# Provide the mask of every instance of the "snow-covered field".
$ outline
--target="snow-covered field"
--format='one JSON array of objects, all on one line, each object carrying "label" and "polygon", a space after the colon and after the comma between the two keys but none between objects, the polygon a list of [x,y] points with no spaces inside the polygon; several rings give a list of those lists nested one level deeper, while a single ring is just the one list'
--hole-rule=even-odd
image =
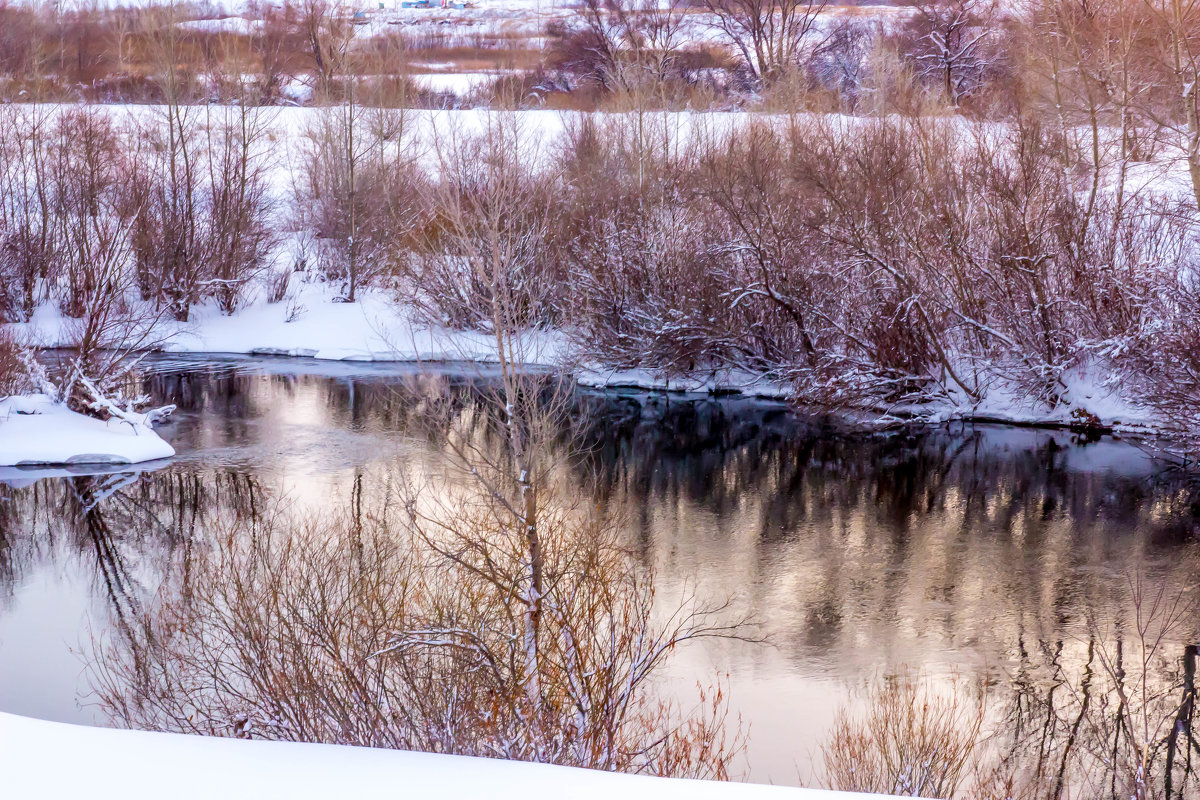
[{"label": "snow-covered field", "polygon": [[627,775],[547,765],[443,755],[329,745],[239,740],[73,726],[0,713],[0,768],[6,798],[77,798],[135,800],[146,798],[277,798],[289,800],[372,797],[520,800],[536,797],[606,800],[643,798],[693,800],[850,800],[881,796],[737,783],[708,782]]},{"label": "snow-covered field", "polygon": [[501,77],[503,73],[489,72],[475,72],[469,73],[445,72],[443,73],[425,73],[415,74],[411,76],[412,81],[421,88],[436,92],[445,92],[461,96],[465,96],[478,89],[483,89]]}]

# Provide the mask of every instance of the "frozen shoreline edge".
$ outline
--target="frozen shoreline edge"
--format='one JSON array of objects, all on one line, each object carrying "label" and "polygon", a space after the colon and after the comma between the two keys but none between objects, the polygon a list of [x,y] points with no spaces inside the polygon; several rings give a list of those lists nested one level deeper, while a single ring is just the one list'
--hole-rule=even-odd
[{"label": "frozen shoreline edge", "polygon": [[[785,404],[802,413],[833,418],[853,426],[883,430],[894,427],[935,427],[951,423],[996,425],[1124,438],[1168,439],[1179,431],[1166,426],[1141,421],[1130,423],[1120,421],[1088,426],[1057,418],[1029,416],[1006,416],[993,410],[973,412],[948,405],[942,410],[932,406],[933,417],[919,417],[914,409],[829,408],[793,403],[784,387],[764,381],[708,382],[703,376],[665,379],[649,378],[647,372],[631,378],[625,371],[589,367],[572,370],[578,386],[600,391],[633,390],[677,396],[710,397],[737,397]],[[254,348],[246,351],[213,351],[182,349],[163,349],[160,354],[203,358],[234,357],[269,360],[306,359],[334,364],[411,365],[430,365],[444,367],[459,365],[487,366],[499,363],[494,357],[483,355],[470,358],[443,353],[413,356],[372,358],[354,357],[323,357],[306,350],[297,352],[273,348]],[[527,367],[544,370],[563,369],[563,365],[546,362],[528,362]]]}]

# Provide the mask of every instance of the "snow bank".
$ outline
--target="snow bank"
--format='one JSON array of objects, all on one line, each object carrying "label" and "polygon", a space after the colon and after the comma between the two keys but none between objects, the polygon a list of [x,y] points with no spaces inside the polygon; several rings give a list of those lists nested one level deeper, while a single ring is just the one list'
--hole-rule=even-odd
[{"label": "snow bank", "polygon": [[225,17],[218,19],[208,19],[192,20],[176,23],[179,28],[210,33],[223,33],[239,35],[251,35],[262,31],[265,23],[261,20],[252,20],[239,17]]},{"label": "snow bank", "polygon": [[[165,351],[181,353],[218,353],[306,357],[327,360],[412,362],[431,361],[496,361],[496,339],[485,333],[433,328],[416,323],[407,311],[382,290],[362,290],[356,303],[336,302],[336,289],[325,283],[298,284],[290,301],[270,304],[261,299],[228,317],[211,304],[194,307],[191,323],[164,322],[159,332]],[[9,325],[18,336],[40,348],[68,347],[73,343],[70,326],[50,303],[38,308],[30,322]],[[565,336],[536,331],[527,337],[523,348],[530,362],[545,365],[559,364],[565,356]]]},{"label": "snow bank", "polygon": [[29,464],[104,464],[144,462],[174,456],[175,450],[147,426],[114,420],[102,421],[73,412],[44,395],[0,398],[0,467]]},{"label": "snow bank", "polygon": [[[190,323],[164,322],[160,332],[166,351],[176,353],[298,357],[336,361],[375,362],[465,362],[488,363],[497,361],[495,339],[485,332],[454,330],[415,322],[412,311],[386,291],[367,289],[355,303],[337,302],[337,287],[322,283],[297,283],[288,302],[268,303],[261,298],[228,317],[211,304],[196,306]],[[1129,387],[1112,381],[1115,372],[1100,363],[1074,369],[1061,377],[1065,388],[1059,404],[1053,409],[997,379],[978,403],[962,395],[922,406],[899,406],[884,410],[864,408],[847,415],[867,424],[875,416],[888,420],[916,416],[932,423],[959,420],[1029,425],[1069,426],[1077,422],[1076,413],[1114,430],[1136,434],[1168,432],[1173,428],[1156,410],[1137,402]],[[790,399],[793,390],[786,384],[741,370],[721,369],[674,376],[647,369],[616,370],[595,364],[577,365],[567,333],[560,331],[531,331],[521,344],[526,361],[535,366],[575,366],[579,384],[600,389],[630,388],[704,394],[733,394],[772,399]],[[42,348],[70,347],[73,338],[70,325],[49,302],[38,308],[30,322],[9,325],[20,338]]]},{"label": "snow bank", "polygon": [[699,371],[692,375],[670,376],[648,369],[609,369],[599,365],[584,366],[576,372],[576,380],[581,385],[602,390],[629,388],[656,391],[665,391],[689,394],[734,394],[774,400],[786,400],[792,396],[792,389],[785,385],[742,370],[721,369],[708,372]]},{"label": "snow bank", "polygon": [[676,780],[498,760],[329,745],[239,740],[84,727],[43,721],[0,713],[0,767],[6,796],[137,800],[141,798],[206,798],[246,797],[303,800],[307,798],[382,797],[519,800],[535,797],[608,800],[641,798],[703,800],[707,798],[730,800],[848,800],[878,796],[745,784]]}]

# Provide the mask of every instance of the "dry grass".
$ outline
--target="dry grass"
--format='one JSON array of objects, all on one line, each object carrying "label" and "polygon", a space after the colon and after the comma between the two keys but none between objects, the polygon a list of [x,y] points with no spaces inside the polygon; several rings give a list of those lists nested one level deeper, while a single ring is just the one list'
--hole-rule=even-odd
[{"label": "dry grass", "polygon": [[15,337],[8,329],[0,327],[0,397],[10,396],[21,393],[28,388],[25,364],[25,350]]}]

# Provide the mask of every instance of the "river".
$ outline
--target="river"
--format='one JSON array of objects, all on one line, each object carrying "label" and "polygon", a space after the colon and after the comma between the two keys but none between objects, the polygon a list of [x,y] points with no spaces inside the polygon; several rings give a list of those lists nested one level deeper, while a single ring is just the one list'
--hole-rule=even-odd
[{"label": "river", "polygon": [[[776,783],[812,783],[815,756],[839,708],[862,706],[869,682],[902,668],[946,684],[988,687],[991,718],[999,725],[1028,726],[1050,676],[1078,674],[1088,645],[1110,629],[1128,637],[1129,587],[1140,580],[1194,600],[1200,561],[1200,483],[1167,469],[1135,444],[1110,437],[1084,442],[1069,432],[961,424],[907,431],[865,432],[794,412],[782,404],[741,398],[580,391],[575,427],[567,438],[576,490],[617,515],[638,558],[657,568],[660,598],[695,594],[755,619],[753,637],[697,643],[683,648],[662,679],[662,691],[683,697],[697,683],[720,675],[749,740],[740,778]],[[10,469],[0,474],[0,710],[61,721],[105,724],[90,692],[88,654],[154,595],[166,564],[213,523],[273,505],[312,510],[368,507],[411,464],[435,464],[441,455],[421,420],[423,391],[430,380],[466,387],[490,377],[474,367],[441,367],[433,376],[414,366],[249,358],[162,356],[148,361],[141,379],[156,401],[180,406],[162,432],[179,454],[169,462],[72,474]],[[1164,681],[1200,636],[1193,617],[1163,642]]]}]

